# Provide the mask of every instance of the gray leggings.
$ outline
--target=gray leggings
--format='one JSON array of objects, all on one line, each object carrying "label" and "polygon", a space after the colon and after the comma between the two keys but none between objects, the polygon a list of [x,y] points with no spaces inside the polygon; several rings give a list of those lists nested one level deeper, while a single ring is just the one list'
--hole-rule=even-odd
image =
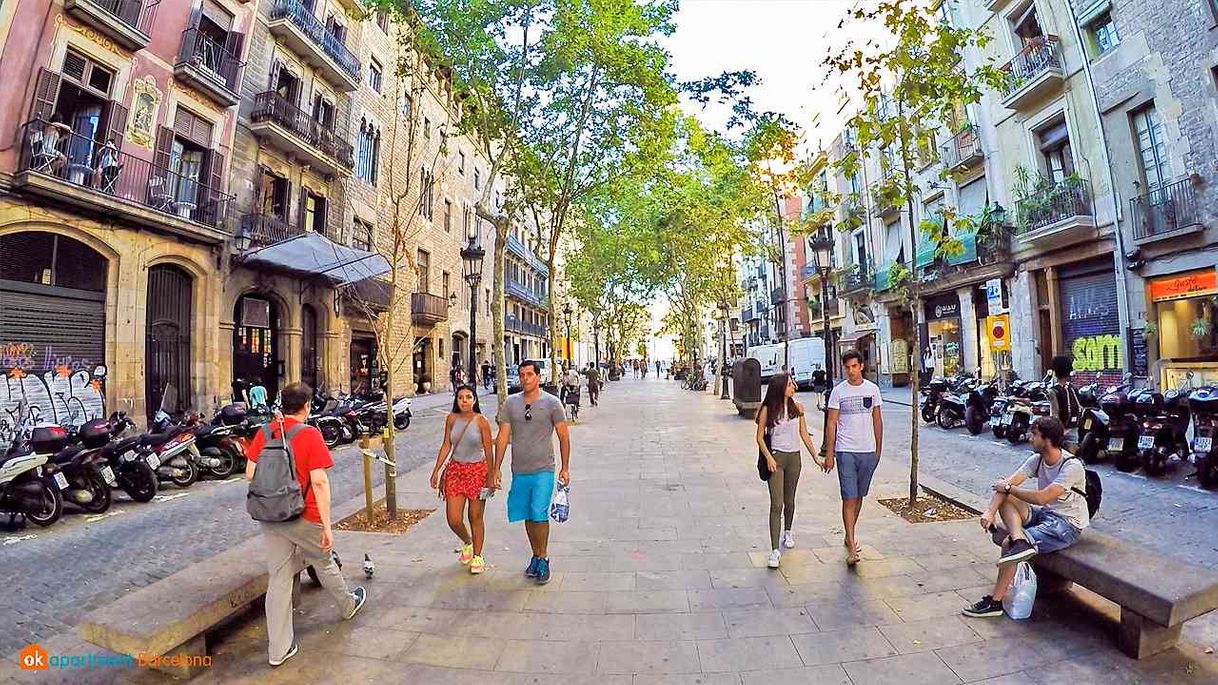
[{"label": "gray leggings", "polygon": [[[771,452],[778,466],[777,470],[772,473],[768,482],[770,498],[769,522],[771,549],[778,549],[781,530],[791,530],[795,512],[795,496],[801,468],[801,452],[785,452],[775,450]],[[784,528],[779,527],[785,522]]]}]

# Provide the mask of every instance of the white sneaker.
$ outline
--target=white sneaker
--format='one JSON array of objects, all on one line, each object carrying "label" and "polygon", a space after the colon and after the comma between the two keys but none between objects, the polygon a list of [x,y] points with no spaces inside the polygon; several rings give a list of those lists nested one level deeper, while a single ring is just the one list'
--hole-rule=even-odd
[{"label": "white sneaker", "polygon": [[795,543],[792,532],[788,530],[782,533],[781,540],[781,547],[787,549],[791,549],[795,547]]},{"label": "white sneaker", "polygon": [[768,558],[767,565],[770,568],[777,569],[780,565],[781,553],[779,549],[773,549],[770,553]]}]

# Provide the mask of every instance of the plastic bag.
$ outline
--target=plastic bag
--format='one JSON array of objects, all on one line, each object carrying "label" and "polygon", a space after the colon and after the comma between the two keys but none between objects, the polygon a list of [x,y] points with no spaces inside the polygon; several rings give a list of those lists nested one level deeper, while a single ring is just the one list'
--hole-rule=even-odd
[{"label": "plastic bag", "polygon": [[569,486],[559,484],[550,508],[550,517],[557,523],[563,523],[568,520],[569,512]]},{"label": "plastic bag", "polygon": [[1037,577],[1030,564],[1025,561],[1018,564],[1015,575],[1003,600],[1004,610],[1011,619],[1020,620],[1029,618],[1032,612],[1037,590]]}]

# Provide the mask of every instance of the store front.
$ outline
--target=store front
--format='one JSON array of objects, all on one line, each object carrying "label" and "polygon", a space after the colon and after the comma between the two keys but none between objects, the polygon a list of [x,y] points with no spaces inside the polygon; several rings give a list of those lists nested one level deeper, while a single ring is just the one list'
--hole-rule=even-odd
[{"label": "store front", "polygon": [[1003,279],[993,279],[973,289],[972,294],[974,320],[970,323],[976,328],[977,359],[982,378],[988,379],[1000,374],[1006,374],[1013,369],[1013,363],[1009,325],[1009,314],[1006,304],[1010,299]]},{"label": "store front", "polygon": [[[1123,339],[1121,333],[1115,276],[1111,255],[1094,260],[1061,267],[1058,273],[1058,291],[1061,350],[1053,353],[1071,356],[1076,382],[1090,382],[1098,379],[1102,386],[1118,384],[1123,374]],[[1053,355],[1049,353],[1042,361],[1046,368]]]},{"label": "store front", "polygon": [[1218,385],[1218,310],[1218,269],[1203,269],[1150,279],[1148,283],[1148,300],[1153,311],[1148,312],[1148,320],[1155,323],[1160,372],[1158,377],[1161,388],[1176,387],[1189,371],[1193,373],[1192,385]]},{"label": "store front", "polygon": [[267,402],[273,402],[277,395],[280,380],[284,373],[284,366],[280,358],[278,332],[280,327],[278,309],[271,300],[255,295],[246,295],[237,300],[234,314],[233,373],[234,401],[247,401],[246,392],[252,387],[261,385],[267,392]]},{"label": "store front", "polygon": [[353,335],[350,346],[350,386],[352,394],[359,396],[365,395],[371,392],[379,369],[377,357],[377,347],[375,338],[369,334],[356,331]]},{"label": "store front", "polygon": [[924,305],[924,314],[926,323],[922,326],[922,339],[923,355],[928,349],[933,357],[932,363],[933,375],[938,376],[954,375],[963,371],[963,336],[959,297],[954,291],[927,299]]}]

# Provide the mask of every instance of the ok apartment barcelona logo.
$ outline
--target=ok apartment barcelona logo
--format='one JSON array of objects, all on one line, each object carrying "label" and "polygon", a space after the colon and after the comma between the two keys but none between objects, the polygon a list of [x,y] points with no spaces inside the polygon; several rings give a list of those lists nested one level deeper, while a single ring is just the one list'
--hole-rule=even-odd
[{"label": "ok apartment barcelona logo", "polygon": [[36,643],[27,646],[19,652],[19,662],[21,670],[48,670],[48,652],[40,645]]}]

